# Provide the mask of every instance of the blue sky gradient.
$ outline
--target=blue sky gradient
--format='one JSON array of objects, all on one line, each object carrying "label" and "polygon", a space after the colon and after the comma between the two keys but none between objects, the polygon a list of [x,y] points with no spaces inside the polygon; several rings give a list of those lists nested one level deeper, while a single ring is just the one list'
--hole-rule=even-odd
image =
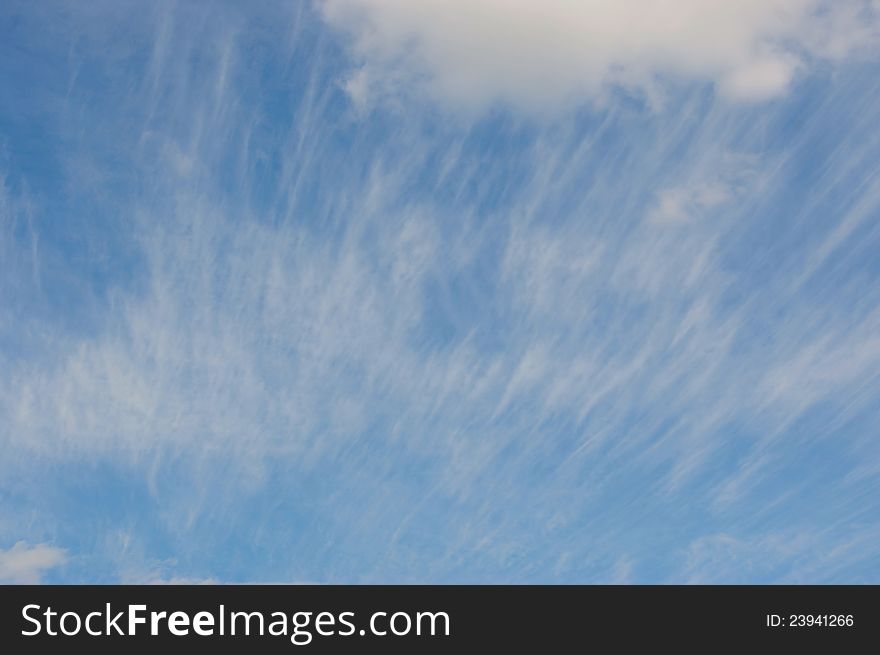
[{"label": "blue sky gradient", "polygon": [[[750,13],[732,55],[651,31],[635,40],[647,49],[598,49],[553,56],[537,22],[529,57],[512,69],[510,35],[472,23],[481,51],[469,54],[468,32],[449,41],[441,2],[421,17],[395,2],[336,0],[325,3],[4,3],[0,16],[0,579],[17,582],[639,582],[880,582],[880,79],[877,3],[780,2],[781,17]],[[842,51],[841,30],[860,47]]]}]

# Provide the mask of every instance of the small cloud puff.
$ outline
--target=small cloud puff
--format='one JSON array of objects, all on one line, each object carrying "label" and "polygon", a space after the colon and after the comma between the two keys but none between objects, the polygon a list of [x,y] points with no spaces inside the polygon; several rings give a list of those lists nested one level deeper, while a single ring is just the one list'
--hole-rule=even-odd
[{"label": "small cloud puff", "polygon": [[649,223],[656,225],[678,225],[689,224],[705,218],[713,212],[729,204],[749,191],[754,191],[763,184],[756,157],[740,153],[723,152],[720,157],[716,156],[700,160],[682,174],[673,177],[672,181],[658,190],[647,212],[646,218]]},{"label": "small cloud puff", "polygon": [[690,186],[682,186],[670,188],[661,191],[658,195],[656,206],[650,211],[648,217],[650,222],[661,224],[671,224],[688,222],[706,210],[722,205],[731,199],[731,190],[721,182],[705,182]]},{"label": "small cloud puff", "polygon": [[44,544],[30,546],[22,540],[7,550],[0,550],[0,583],[13,584],[39,584],[44,573],[48,570],[63,565],[67,559],[65,550]]}]

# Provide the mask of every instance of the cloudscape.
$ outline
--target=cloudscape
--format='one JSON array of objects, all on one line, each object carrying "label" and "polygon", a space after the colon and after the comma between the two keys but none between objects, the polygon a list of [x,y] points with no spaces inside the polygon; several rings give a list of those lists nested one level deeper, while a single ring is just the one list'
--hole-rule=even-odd
[{"label": "cloudscape", "polygon": [[0,13],[0,582],[629,583],[880,583],[880,3],[875,0],[544,0],[324,0],[312,2],[10,2]]}]

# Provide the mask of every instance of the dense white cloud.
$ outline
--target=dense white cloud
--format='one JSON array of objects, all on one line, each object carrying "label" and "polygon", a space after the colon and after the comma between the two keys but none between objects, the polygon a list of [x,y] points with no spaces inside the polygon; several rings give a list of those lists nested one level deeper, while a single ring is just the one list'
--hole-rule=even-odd
[{"label": "dense white cloud", "polygon": [[762,182],[756,171],[756,158],[725,152],[694,163],[692,171],[688,171],[685,176],[662,188],[657,192],[653,206],[649,210],[646,217],[650,223],[668,225],[687,224],[727,205],[737,198],[749,192],[759,192]]},{"label": "dense white cloud", "polygon": [[395,95],[413,85],[435,100],[461,108],[479,109],[498,101],[543,114],[596,98],[614,84],[654,95],[659,77],[712,81],[723,95],[750,102],[780,95],[788,89],[800,69],[819,59],[838,59],[878,42],[877,4],[858,0],[838,0],[829,4],[814,0],[595,0],[419,0],[325,0],[322,13],[330,23],[353,34],[352,49],[360,64],[346,81],[347,90],[360,104]]},{"label": "dense white cloud", "polygon": [[0,550],[0,583],[25,584],[39,584],[44,572],[61,565],[66,561],[66,554],[64,550],[44,544],[31,546],[20,540],[8,550]]}]

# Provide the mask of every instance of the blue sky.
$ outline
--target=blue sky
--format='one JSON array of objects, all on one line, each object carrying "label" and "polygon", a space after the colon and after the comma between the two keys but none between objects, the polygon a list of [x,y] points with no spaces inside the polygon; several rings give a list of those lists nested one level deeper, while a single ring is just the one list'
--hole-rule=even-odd
[{"label": "blue sky", "polygon": [[0,10],[0,509],[0,579],[15,582],[639,582],[880,582],[880,5],[862,0],[544,2],[344,0],[310,3],[6,2]]}]

